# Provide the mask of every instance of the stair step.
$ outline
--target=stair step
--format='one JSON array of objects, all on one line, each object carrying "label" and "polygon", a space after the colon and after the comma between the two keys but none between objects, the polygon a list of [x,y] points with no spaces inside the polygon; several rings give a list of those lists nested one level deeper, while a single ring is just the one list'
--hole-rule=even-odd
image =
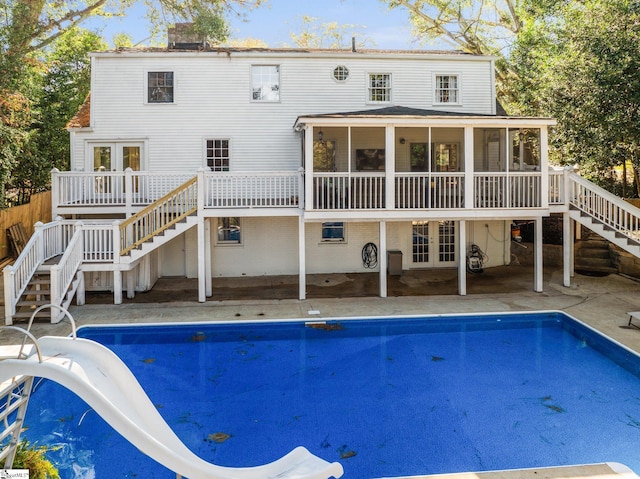
[{"label": "stair step", "polygon": [[580,248],[575,250],[575,258],[585,258],[604,259],[609,260],[610,256],[609,249],[603,250],[605,249],[584,248]]},{"label": "stair step", "polygon": [[43,305],[48,304],[50,303],[50,299],[47,299],[43,300],[20,300],[16,305],[16,307],[27,306],[39,306]]},{"label": "stair step", "polygon": [[47,289],[32,289],[28,288],[23,294],[23,296],[44,295],[49,295],[51,294],[51,290]]},{"label": "stair step", "polygon": [[610,259],[596,258],[581,258],[575,257],[575,269],[588,269],[592,270],[617,272],[617,269],[611,265]]}]

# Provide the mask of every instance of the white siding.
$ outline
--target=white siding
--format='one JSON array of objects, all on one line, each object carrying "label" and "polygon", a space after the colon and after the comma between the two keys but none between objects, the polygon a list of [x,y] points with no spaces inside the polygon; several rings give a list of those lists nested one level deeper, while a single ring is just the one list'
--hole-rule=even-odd
[{"label": "white siding", "polygon": [[[204,165],[203,144],[204,138],[229,138],[231,142],[231,171],[261,171],[294,170],[300,166],[301,149],[299,136],[293,131],[293,124],[299,115],[355,111],[382,107],[386,104],[368,104],[366,99],[368,72],[389,72],[392,76],[392,105],[483,114],[492,113],[494,98],[491,92],[491,61],[451,56],[441,59],[411,55],[388,55],[384,57],[356,54],[346,57],[286,55],[272,56],[200,53],[181,54],[164,52],[151,54],[96,54],[93,64],[92,105],[93,131],[78,131],[74,148],[75,163],[71,169],[84,169],[84,140],[148,140],[148,169],[154,171],[171,171],[177,168],[193,171]],[[251,64],[280,64],[280,103],[265,103],[250,101]],[[146,76],[148,71],[173,71],[175,80],[175,102],[171,104],[146,104]],[[433,107],[433,77],[434,73],[457,74],[460,78],[461,105]],[[346,82],[335,82],[331,72],[338,65],[347,65],[351,74]]]}]

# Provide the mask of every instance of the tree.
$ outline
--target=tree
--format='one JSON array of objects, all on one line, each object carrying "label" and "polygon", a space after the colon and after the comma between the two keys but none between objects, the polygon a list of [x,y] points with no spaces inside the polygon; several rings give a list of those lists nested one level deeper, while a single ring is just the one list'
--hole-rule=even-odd
[{"label": "tree", "polygon": [[359,34],[365,27],[352,24],[339,24],[336,22],[322,22],[317,17],[301,16],[302,24],[302,28],[299,34],[293,33],[289,34],[296,47],[300,48],[321,49],[348,49],[352,48],[352,38],[356,38],[356,48],[363,48],[374,43],[373,41]]},{"label": "tree", "polygon": [[586,0],[582,2],[569,2],[559,7],[553,20],[546,22],[544,29],[539,29],[535,35],[520,36],[512,53],[512,61],[520,79],[515,95],[522,112],[552,116],[558,119],[558,127],[553,137],[554,149],[559,160],[565,163],[579,163],[586,174],[604,186],[603,182],[615,166],[624,165],[631,160],[637,173],[640,162],[640,125],[637,121],[640,110],[640,4],[635,0]]},{"label": "tree", "polygon": [[[214,42],[224,41],[229,34],[225,19],[227,13],[241,13],[235,8],[251,8],[260,5],[262,0],[34,0],[0,0],[0,208],[6,207],[5,187],[20,188],[26,195],[42,187],[42,172],[66,159],[60,145],[61,126],[70,119],[82,90],[81,71],[73,69],[72,64],[80,62],[70,47],[71,37],[65,35],[76,30],[82,22],[93,16],[110,17],[122,15],[136,2],[145,3],[151,27],[158,31],[160,26],[179,21],[192,21],[196,32]],[[74,87],[64,84],[65,93],[56,93],[51,89],[64,83],[64,75],[80,75],[72,81]],[[71,55],[68,59],[57,56],[56,52]],[[81,43],[89,38],[82,34],[78,41]],[[44,146],[49,153],[42,156]],[[60,106],[59,110],[54,110],[53,105]],[[11,177],[15,170],[16,178]]]},{"label": "tree", "polygon": [[47,68],[38,78],[38,90],[32,94],[33,107],[30,140],[23,145],[19,162],[13,170],[10,184],[14,190],[17,204],[26,202],[33,193],[47,189],[49,182],[51,169],[55,167],[64,170],[68,169],[70,156],[68,134],[64,127],[84,102],[90,90],[90,67],[89,52],[106,49],[107,45],[97,34],[77,28],[73,28],[57,39],[43,56],[43,64]]},{"label": "tree", "polygon": [[513,74],[505,55],[509,47],[522,28],[521,16],[521,0],[385,0],[391,8],[403,7],[408,11],[413,27],[414,36],[424,43],[430,43],[438,40],[466,53],[481,55],[495,55],[499,58],[496,63],[496,76],[498,92],[501,96],[508,96],[506,85]]}]

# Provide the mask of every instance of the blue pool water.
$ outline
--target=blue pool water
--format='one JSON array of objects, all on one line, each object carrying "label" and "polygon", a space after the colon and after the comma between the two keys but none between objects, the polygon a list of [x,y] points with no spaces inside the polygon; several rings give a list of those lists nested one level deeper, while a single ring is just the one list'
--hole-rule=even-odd
[{"label": "blue pool water", "polygon": [[[327,321],[327,326],[317,330],[301,322],[166,325],[80,328],[79,336],[96,340],[114,350],[132,370],[162,415],[190,449],[209,462],[229,466],[251,466],[275,460],[300,444],[325,460],[342,462],[347,479],[547,466],[616,461],[640,473],[640,358],[562,313],[541,313]],[[50,381],[42,381],[33,394],[25,424],[27,439],[61,447],[49,456],[60,466],[63,478],[174,478],[172,473],[135,450],[74,394]]]}]

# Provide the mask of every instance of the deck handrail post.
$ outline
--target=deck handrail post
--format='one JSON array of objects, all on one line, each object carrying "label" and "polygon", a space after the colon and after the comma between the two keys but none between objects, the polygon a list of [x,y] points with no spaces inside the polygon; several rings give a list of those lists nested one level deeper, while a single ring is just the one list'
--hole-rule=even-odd
[{"label": "deck handrail post", "polygon": [[571,192],[571,183],[570,174],[573,170],[573,167],[567,166],[563,169],[563,203],[568,210],[570,206],[573,196]]},{"label": "deck handrail post", "polygon": [[197,216],[202,217],[204,213],[205,201],[205,190],[209,190],[206,187],[205,168],[202,167],[197,170]]},{"label": "deck handrail post", "polygon": [[304,188],[304,168],[300,167],[298,170],[298,182],[297,186],[298,208],[304,210],[305,201]]},{"label": "deck handrail post", "polygon": [[58,215],[59,194],[61,190],[59,183],[60,179],[60,171],[54,167],[51,171],[51,191],[52,213],[52,218],[54,218]]},{"label": "deck handrail post", "polygon": [[125,209],[126,218],[133,214],[132,208],[133,202],[133,169],[129,167],[124,170]]},{"label": "deck handrail post", "polygon": [[120,253],[122,249],[120,225],[121,223],[118,219],[112,223],[113,239],[113,260],[114,264],[119,264],[121,256]]}]

